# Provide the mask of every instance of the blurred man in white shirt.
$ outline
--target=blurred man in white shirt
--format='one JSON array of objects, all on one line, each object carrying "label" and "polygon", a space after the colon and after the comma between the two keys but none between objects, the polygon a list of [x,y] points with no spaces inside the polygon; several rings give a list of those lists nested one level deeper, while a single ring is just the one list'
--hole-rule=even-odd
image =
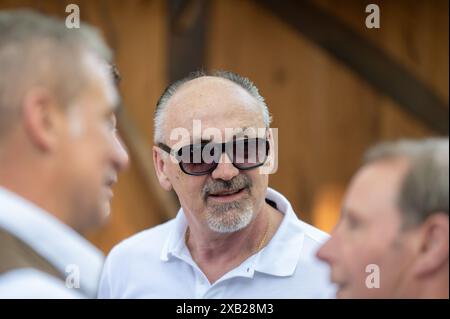
[{"label": "blurred man in white shirt", "polygon": [[78,233],[102,224],[109,211],[109,202],[112,196],[111,186],[116,182],[118,172],[126,166],[128,157],[116,135],[114,111],[118,104],[118,97],[110,67],[111,52],[94,29],[83,23],[79,29],[67,29],[62,21],[29,11],[0,11],[0,239],[0,298],[92,297],[96,295],[99,274],[103,260],[102,254]]}]

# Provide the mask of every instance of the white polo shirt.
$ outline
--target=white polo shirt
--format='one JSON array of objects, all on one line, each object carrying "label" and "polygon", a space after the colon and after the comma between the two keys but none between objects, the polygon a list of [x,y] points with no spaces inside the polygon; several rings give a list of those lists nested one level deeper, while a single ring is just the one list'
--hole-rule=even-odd
[{"label": "white polo shirt", "polygon": [[55,267],[61,274],[66,275],[66,283],[39,270],[27,268],[12,270],[0,275],[0,299],[7,298],[87,298],[94,298],[97,294],[97,289],[104,258],[103,253],[74,230],[50,214],[26,199],[0,186],[0,227],[26,244]]},{"label": "white polo shirt", "polygon": [[215,282],[211,284],[192,258],[185,244],[185,234],[187,221],[182,208],[180,209],[175,219],[137,234],[115,246],[107,258],[103,271],[99,289],[99,298],[230,298],[332,298],[335,294],[335,286],[329,283],[329,268],[316,258],[315,254],[320,245],[328,238],[327,234],[299,220],[287,199],[269,187],[266,198],[276,203],[277,209],[285,214],[277,232],[265,248],[247,259],[238,267],[228,272]]}]

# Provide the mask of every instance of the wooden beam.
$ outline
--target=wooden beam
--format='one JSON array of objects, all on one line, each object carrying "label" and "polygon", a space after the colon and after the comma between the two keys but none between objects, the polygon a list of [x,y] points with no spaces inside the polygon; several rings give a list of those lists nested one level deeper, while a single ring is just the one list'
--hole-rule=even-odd
[{"label": "wooden beam", "polygon": [[397,102],[402,108],[415,116],[438,133],[448,135],[449,129],[449,113],[448,102],[444,101],[430,88],[384,52],[366,39],[351,29],[336,17],[324,11],[309,1],[293,1],[259,0],[254,2],[262,5],[317,45],[324,49],[333,56],[342,62],[373,86]]},{"label": "wooden beam", "polygon": [[157,201],[157,204],[160,208],[157,213],[162,221],[168,220],[174,217],[178,211],[179,205],[175,196],[170,192],[165,191],[159,184],[153,165],[151,145],[148,145],[143,135],[138,131],[137,127],[127,113],[125,109],[122,106],[117,115],[118,128],[121,136],[123,139],[134,164],[146,186],[147,189]]},{"label": "wooden beam", "polygon": [[169,79],[170,83],[181,79],[190,73],[205,67],[205,45],[208,2],[204,0],[168,0],[169,22]]}]

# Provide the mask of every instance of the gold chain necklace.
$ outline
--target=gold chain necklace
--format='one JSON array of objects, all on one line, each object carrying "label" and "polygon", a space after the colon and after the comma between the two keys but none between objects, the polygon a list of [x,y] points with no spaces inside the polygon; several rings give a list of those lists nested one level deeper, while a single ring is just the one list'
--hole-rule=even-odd
[{"label": "gold chain necklace", "polygon": [[261,250],[264,246],[266,242],[268,233],[269,232],[270,224],[270,217],[268,220],[266,229],[263,237],[257,248],[253,254],[255,254]]},{"label": "gold chain necklace", "polygon": [[[271,222],[270,224],[270,219],[268,219],[267,226],[265,230],[264,234],[256,249],[253,253],[254,254],[255,254],[261,250],[264,246],[266,242],[268,233],[270,228]],[[190,228],[188,225],[185,235],[185,242],[186,246],[187,246],[190,235]]]}]

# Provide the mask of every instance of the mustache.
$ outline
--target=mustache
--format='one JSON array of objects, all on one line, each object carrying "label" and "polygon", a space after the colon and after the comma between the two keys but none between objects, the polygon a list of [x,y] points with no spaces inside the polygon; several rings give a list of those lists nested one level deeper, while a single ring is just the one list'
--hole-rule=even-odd
[{"label": "mustache", "polygon": [[244,188],[250,189],[252,186],[252,182],[247,176],[243,175],[239,175],[228,181],[224,180],[211,180],[205,184],[202,190],[203,199],[206,200],[209,195],[222,192],[232,192],[237,191]]}]

